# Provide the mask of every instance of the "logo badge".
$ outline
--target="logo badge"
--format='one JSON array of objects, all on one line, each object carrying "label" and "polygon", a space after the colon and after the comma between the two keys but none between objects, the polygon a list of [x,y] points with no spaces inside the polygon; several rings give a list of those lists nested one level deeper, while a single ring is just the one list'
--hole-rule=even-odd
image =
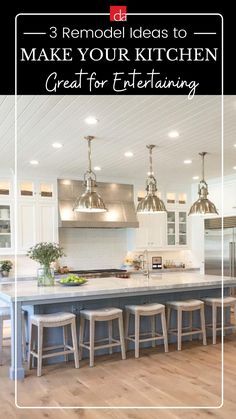
[{"label": "logo badge", "polygon": [[127,6],[110,6],[110,21],[126,21],[127,19]]}]

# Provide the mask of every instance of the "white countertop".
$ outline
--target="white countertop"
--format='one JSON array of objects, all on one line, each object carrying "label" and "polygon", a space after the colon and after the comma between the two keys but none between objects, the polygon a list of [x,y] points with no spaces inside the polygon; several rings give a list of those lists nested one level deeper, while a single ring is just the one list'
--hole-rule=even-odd
[{"label": "white countertop", "polygon": [[[71,286],[63,286],[58,283],[52,287],[37,287],[37,280],[31,281],[17,281],[16,290],[17,300],[26,303],[40,303],[52,300],[61,300],[66,301],[72,299],[90,299],[106,297],[110,296],[113,297],[143,294],[154,293],[175,292],[183,290],[187,291],[193,289],[201,289],[220,288],[222,279],[221,276],[203,275],[197,272],[179,272],[177,273],[167,273],[152,275],[150,279],[140,275],[134,275],[127,279],[113,277],[105,278],[90,278],[87,283],[81,286],[69,287]],[[0,299],[11,302],[15,300],[15,283],[0,284]],[[236,286],[236,278],[224,277],[224,287]]]}]

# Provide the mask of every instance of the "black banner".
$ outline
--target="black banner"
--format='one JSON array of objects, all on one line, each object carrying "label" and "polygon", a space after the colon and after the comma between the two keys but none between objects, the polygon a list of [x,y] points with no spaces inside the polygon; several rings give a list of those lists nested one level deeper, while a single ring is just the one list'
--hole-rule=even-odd
[{"label": "black banner", "polygon": [[[222,42],[222,17],[218,15],[175,15],[147,14],[123,15],[127,20],[111,21],[111,16],[98,14],[90,15],[21,15],[17,17],[17,94],[150,94],[184,94],[191,98],[196,94],[221,94]],[[121,16],[118,9],[117,19]]]},{"label": "black banner", "polygon": [[147,3],[140,9],[131,2],[123,2],[115,12],[110,11],[111,2],[93,2],[78,5],[76,10],[54,9],[42,4],[28,7],[18,6],[7,15],[2,14],[1,38],[3,63],[0,87],[0,94],[14,94],[16,86],[16,94],[168,94],[192,96],[202,94],[222,94],[222,61],[224,69],[223,85],[225,94],[236,94],[236,84],[234,79],[233,54],[232,48],[235,36],[233,29],[233,14],[215,6],[211,9],[199,1],[197,8],[178,6],[167,12],[163,5],[154,6]]}]

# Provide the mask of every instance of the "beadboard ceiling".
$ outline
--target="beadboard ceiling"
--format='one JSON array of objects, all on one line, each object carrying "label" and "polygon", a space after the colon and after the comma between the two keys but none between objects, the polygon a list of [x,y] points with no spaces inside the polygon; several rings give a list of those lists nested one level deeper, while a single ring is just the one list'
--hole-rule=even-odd
[{"label": "beadboard ceiling", "polygon": [[[154,169],[160,183],[173,179],[177,182],[192,183],[192,176],[198,175],[200,171],[198,152],[205,151],[209,152],[206,163],[206,175],[208,179],[220,176],[221,148],[221,98],[217,96],[196,96],[191,101],[185,96],[48,96],[19,96],[17,102],[18,166],[20,171],[32,171],[39,177],[45,174],[63,177],[80,178],[87,167],[87,147],[83,136],[94,135],[98,138],[93,142],[93,166],[101,166],[102,170],[97,173],[99,180],[115,181],[120,180],[128,182],[141,181],[145,178],[148,167],[146,144],[154,143],[158,146],[154,155]],[[14,166],[14,96],[0,96],[0,162],[2,170]],[[224,143],[225,159],[225,175],[236,174],[232,167],[236,165],[236,108],[236,96],[228,96],[224,98],[225,113]],[[83,120],[90,115],[95,116],[100,122],[95,126],[87,126]],[[176,129],[180,134],[178,138],[169,138],[167,133]],[[63,148],[56,150],[50,145],[54,142],[63,143]],[[31,159],[39,160],[39,165],[31,168],[29,163]],[[125,151],[133,151],[133,158],[124,158]],[[191,159],[193,164],[187,165],[183,164],[184,159]]]}]

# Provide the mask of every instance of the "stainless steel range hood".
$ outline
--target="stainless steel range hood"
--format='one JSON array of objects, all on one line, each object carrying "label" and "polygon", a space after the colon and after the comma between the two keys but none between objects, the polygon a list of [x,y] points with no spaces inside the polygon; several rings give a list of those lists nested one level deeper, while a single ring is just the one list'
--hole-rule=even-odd
[{"label": "stainless steel range hood", "polygon": [[108,210],[106,213],[80,213],[72,210],[75,200],[84,190],[84,181],[58,179],[58,186],[59,210],[59,227],[82,228],[137,228],[139,225],[136,214],[134,202],[133,185],[98,182],[98,192],[102,196]]}]

